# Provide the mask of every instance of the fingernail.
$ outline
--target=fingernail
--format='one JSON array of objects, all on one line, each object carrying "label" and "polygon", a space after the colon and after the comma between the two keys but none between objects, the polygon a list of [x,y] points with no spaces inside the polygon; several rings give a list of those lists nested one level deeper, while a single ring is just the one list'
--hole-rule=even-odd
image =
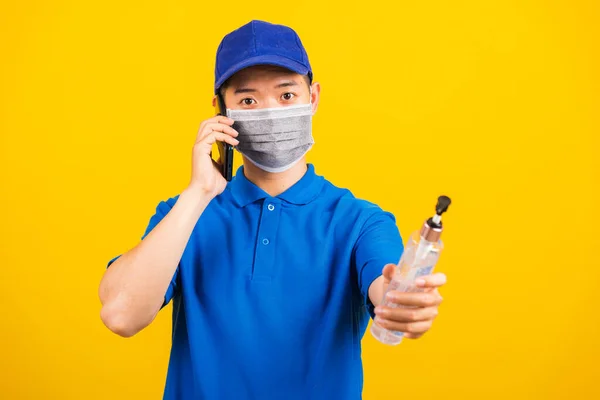
[{"label": "fingernail", "polygon": [[378,307],[375,308],[375,313],[379,315],[383,315],[388,311],[383,308],[378,306]]},{"label": "fingernail", "polygon": [[425,286],[426,284],[426,283],[425,279],[419,278],[415,281],[415,282],[417,286]]}]

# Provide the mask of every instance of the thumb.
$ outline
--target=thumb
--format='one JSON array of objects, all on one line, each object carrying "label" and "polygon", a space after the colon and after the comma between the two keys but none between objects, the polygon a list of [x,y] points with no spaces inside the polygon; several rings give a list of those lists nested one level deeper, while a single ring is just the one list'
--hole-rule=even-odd
[{"label": "thumb", "polygon": [[394,264],[386,264],[383,269],[382,274],[384,278],[384,284],[389,284],[393,277],[395,271],[396,265]]}]

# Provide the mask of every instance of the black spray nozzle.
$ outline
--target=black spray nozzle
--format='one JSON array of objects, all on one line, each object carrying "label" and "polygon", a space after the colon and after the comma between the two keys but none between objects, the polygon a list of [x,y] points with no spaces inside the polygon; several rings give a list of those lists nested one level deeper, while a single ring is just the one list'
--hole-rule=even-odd
[{"label": "black spray nozzle", "polygon": [[448,208],[451,203],[451,199],[449,197],[445,196],[440,196],[437,203],[436,208],[436,214],[440,216],[445,212],[446,212]]},{"label": "black spray nozzle", "polygon": [[450,198],[446,196],[440,196],[437,203],[436,208],[436,215],[428,219],[426,223],[429,227],[437,229],[441,229],[442,227],[441,215],[446,212],[451,202]]}]

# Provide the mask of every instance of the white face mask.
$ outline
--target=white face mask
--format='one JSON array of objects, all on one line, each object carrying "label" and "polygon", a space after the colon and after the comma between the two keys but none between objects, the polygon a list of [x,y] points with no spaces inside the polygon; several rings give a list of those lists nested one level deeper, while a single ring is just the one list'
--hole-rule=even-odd
[{"label": "white face mask", "polygon": [[248,110],[236,110],[226,109],[227,116],[234,120],[233,128],[239,132],[237,150],[258,167],[265,171],[274,173],[286,171],[296,164],[310,149],[314,143],[312,132],[312,103],[283,107]]}]

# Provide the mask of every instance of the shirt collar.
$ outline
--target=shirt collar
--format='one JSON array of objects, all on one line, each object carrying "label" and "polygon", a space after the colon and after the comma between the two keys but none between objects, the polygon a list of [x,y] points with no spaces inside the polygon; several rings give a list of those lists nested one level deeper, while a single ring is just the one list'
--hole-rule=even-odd
[{"label": "shirt collar", "polygon": [[[299,181],[285,191],[276,197],[286,202],[297,205],[308,204],[318,196],[323,185],[324,180],[322,176],[316,175],[313,164],[307,164],[308,170]],[[244,207],[249,204],[261,199],[267,198],[271,196],[246,178],[243,166],[240,166],[230,184],[231,192],[235,201],[240,207]]]}]

